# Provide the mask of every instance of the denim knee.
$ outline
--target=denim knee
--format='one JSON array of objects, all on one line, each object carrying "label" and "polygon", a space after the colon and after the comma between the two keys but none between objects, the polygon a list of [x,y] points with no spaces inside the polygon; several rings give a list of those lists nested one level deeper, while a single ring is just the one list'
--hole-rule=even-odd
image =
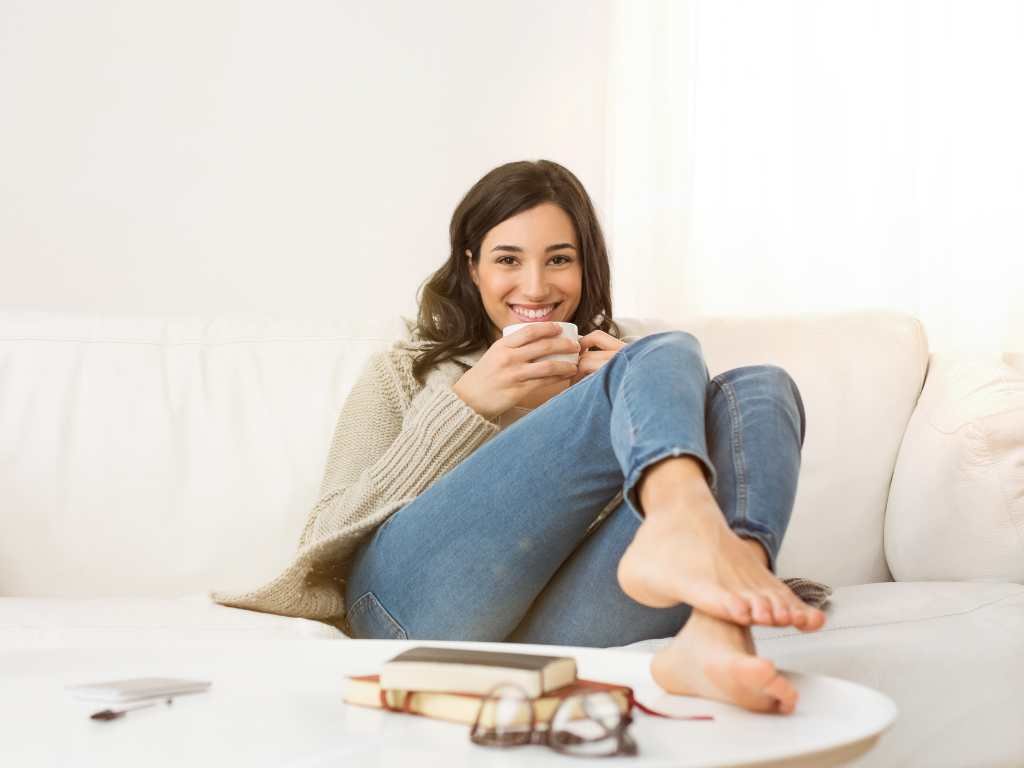
[{"label": "denim knee", "polygon": [[803,447],[806,428],[806,418],[803,400],[796,382],[788,372],[780,366],[768,364],[760,364],[731,369],[715,376],[712,382],[727,382],[734,385],[737,379],[754,376],[785,403],[790,403],[794,406],[800,425],[800,443]]},{"label": "denim knee", "polygon": [[759,367],[765,376],[769,378],[782,397],[789,399],[795,404],[800,424],[800,443],[803,447],[806,428],[806,417],[802,397],[796,382],[786,370],[776,365],[760,365]]},{"label": "denim knee", "polygon": [[675,344],[680,347],[694,359],[699,360],[704,369],[706,378],[709,374],[703,355],[702,347],[698,339],[692,334],[686,331],[670,330],[647,335],[630,343],[622,351],[628,351],[628,356],[634,358],[645,353],[649,350]]},{"label": "denim knee", "polygon": [[632,348],[651,346],[658,346],[671,343],[678,343],[688,347],[701,354],[701,346],[699,340],[692,334],[688,332],[679,330],[669,330],[646,335],[630,343],[627,347]]}]

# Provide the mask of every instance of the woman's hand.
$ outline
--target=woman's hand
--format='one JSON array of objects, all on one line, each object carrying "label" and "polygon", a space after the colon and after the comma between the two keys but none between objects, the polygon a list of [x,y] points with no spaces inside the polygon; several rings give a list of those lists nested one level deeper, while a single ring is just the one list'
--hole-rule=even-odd
[{"label": "woman's hand", "polygon": [[[577,373],[571,380],[571,385],[576,383],[598,369],[607,362],[621,349],[626,346],[626,342],[617,339],[602,330],[594,330],[579,339],[581,352]],[[590,347],[597,347],[592,351]]]},{"label": "woman's hand", "polygon": [[560,382],[567,382],[577,374],[577,364],[558,360],[536,360],[540,357],[555,353],[578,353],[581,346],[571,339],[561,336],[561,328],[555,322],[531,323],[509,335],[494,342],[475,365],[467,371],[453,386],[455,393],[478,413],[486,418],[493,419],[535,392],[549,388]]}]

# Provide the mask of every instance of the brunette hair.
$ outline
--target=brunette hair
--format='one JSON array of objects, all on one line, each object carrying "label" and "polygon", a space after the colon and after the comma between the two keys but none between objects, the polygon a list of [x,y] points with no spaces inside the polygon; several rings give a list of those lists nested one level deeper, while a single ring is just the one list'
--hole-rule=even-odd
[{"label": "brunette hair", "polygon": [[621,333],[612,319],[609,261],[604,238],[589,196],[575,175],[559,164],[546,160],[511,162],[493,169],[473,185],[456,208],[450,224],[450,256],[443,266],[426,279],[418,291],[418,313],[416,335],[428,343],[413,362],[413,374],[419,384],[423,384],[427,370],[438,363],[489,344],[491,322],[470,272],[466,250],[471,251],[473,264],[478,267],[483,239],[492,228],[509,218],[546,202],[558,204],[573,222],[580,249],[582,276],[581,301],[571,321],[577,325],[581,336],[598,329],[619,339]]}]

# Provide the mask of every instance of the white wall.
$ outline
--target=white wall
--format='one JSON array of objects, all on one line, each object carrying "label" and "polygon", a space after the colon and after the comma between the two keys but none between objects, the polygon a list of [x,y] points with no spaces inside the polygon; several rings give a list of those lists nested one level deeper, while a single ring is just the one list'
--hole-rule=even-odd
[{"label": "white wall", "polygon": [[765,315],[879,309],[912,313],[924,323],[932,352],[988,355],[1024,349],[1024,99],[1018,97],[1024,72],[1024,3],[1019,0],[773,0],[613,0],[608,132],[612,247],[618,264],[615,312],[673,318],[683,315]]},{"label": "white wall", "polygon": [[603,217],[608,4],[605,0],[511,1],[263,2],[4,0],[0,10],[0,306],[134,314],[256,312],[352,314],[354,305],[364,312],[368,329],[414,311],[416,287],[447,258],[450,214],[467,189],[489,169],[511,160],[545,158],[562,163],[579,176]]}]

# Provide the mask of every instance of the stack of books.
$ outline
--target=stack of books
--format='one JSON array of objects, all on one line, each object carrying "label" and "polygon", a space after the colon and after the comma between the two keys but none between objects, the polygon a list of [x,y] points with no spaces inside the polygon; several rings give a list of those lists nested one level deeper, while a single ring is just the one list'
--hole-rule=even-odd
[{"label": "stack of books", "polygon": [[379,708],[472,725],[476,720],[483,700],[498,684],[513,683],[522,688],[532,703],[537,724],[549,723],[560,702],[569,697],[604,691],[615,700],[623,714],[631,714],[635,701],[631,687],[577,678],[576,660],[571,657],[431,647],[411,648],[384,663],[379,674],[348,677],[344,701],[359,706]]}]

